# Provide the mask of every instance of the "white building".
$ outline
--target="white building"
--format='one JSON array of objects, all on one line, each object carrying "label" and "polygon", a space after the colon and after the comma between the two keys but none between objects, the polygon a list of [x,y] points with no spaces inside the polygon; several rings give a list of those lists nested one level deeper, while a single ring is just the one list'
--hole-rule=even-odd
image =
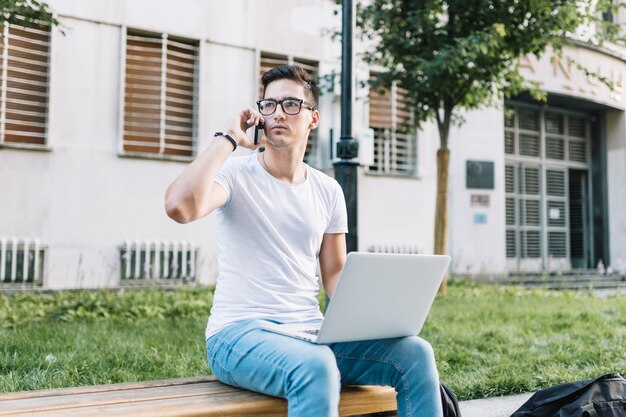
[{"label": "white building", "polygon": [[[143,0],[49,0],[62,26],[51,30],[5,27],[2,48],[0,131],[0,289],[42,287],[47,289],[114,287],[146,282],[175,283],[190,281],[206,284],[215,282],[217,268],[215,219],[211,216],[187,225],[178,225],[165,216],[163,198],[166,187],[224,125],[232,113],[258,100],[260,74],[268,67],[281,63],[298,63],[319,75],[325,92],[319,104],[323,122],[312,137],[306,161],[332,175],[333,149],[339,139],[340,123],[339,89],[340,45],[322,32],[340,28],[332,0],[253,1],[233,0],[228,2]],[[522,62],[526,76],[540,82],[549,93],[548,105],[538,105],[524,97],[501,106],[465,114],[467,123],[451,132],[450,213],[449,247],[455,273],[499,277],[511,272],[591,268],[599,261],[626,269],[626,128],[623,81],[626,66],[625,51],[590,48],[580,45],[567,49],[564,60],[526,58]],[[373,165],[359,167],[358,232],[360,250],[432,253],[438,133],[432,124],[413,135],[395,131],[403,115],[402,90],[393,88],[387,97],[371,94],[359,84],[355,92],[354,129],[365,150],[370,127],[375,132]],[[568,56],[589,64],[616,82],[615,92],[587,78],[567,60]],[[370,69],[359,63],[356,73],[359,82],[371,77]]]}]

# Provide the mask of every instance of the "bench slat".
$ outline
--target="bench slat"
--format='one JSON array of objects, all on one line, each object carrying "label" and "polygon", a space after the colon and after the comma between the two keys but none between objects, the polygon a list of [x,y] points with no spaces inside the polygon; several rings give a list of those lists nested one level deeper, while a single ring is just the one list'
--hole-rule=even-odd
[{"label": "bench slat", "polygon": [[183,385],[206,382],[213,382],[218,380],[213,376],[200,376],[202,377],[177,378],[161,380],[145,381],[122,383],[97,385],[39,390],[11,392],[9,393],[0,393],[0,401],[13,399],[30,398],[38,398],[47,396],[76,394],[85,393],[92,393],[110,391],[117,391],[141,388],[146,388]]},{"label": "bench slat", "polygon": [[[36,399],[25,398],[17,400],[12,400],[0,403],[13,412],[34,412],[42,409],[42,407],[33,408],[33,404],[45,404],[46,410],[52,410],[79,407],[93,407],[102,405],[122,403],[143,402],[155,400],[190,397],[195,396],[211,395],[221,392],[231,393],[237,389],[214,382],[181,385],[169,387],[169,386],[130,389],[121,391],[117,390],[99,392],[58,394],[53,396],[40,397]],[[0,411],[0,417],[6,415],[9,411]]]},{"label": "bench slat", "polygon": [[[287,414],[287,404],[285,400],[239,389],[223,384],[213,377],[192,378],[60,389],[14,393],[0,394],[0,417],[57,417],[133,416],[142,417],[259,416],[279,416]],[[347,387],[342,390],[340,406],[340,415],[345,416],[394,410],[396,406],[395,391],[389,387]]]}]

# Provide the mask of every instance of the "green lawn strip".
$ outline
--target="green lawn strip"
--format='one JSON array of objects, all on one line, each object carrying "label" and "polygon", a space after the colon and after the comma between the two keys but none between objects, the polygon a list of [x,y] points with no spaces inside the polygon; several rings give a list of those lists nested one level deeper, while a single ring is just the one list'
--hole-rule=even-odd
[{"label": "green lawn strip", "polygon": [[70,291],[63,291],[44,293],[24,292],[0,294],[0,329],[10,329],[27,323],[48,320],[66,322],[88,319],[110,318],[129,319],[152,318],[191,317],[209,313],[212,301],[212,289],[204,287],[191,288],[183,287],[173,291],[165,291],[151,287],[141,289],[124,290]]},{"label": "green lawn strip", "polygon": [[[197,288],[163,292],[152,289],[122,292],[108,291],[0,295],[0,392],[204,375],[210,373],[206,363],[203,335],[211,299],[210,289]],[[442,380],[463,399],[480,398],[526,392],[563,382],[587,378],[609,372],[626,373],[626,296],[600,298],[583,293],[528,290],[520,288],[451,283],[448,294],[437,298],[421,335],[433,344]]]},{"label": "green lawn strip", "polygon": [[202,337],[206,322],[205,318],[117,320],[94,320],[65,323],[34,323],[3,333],[0,337],[0,391],[14,391],[149,380],[209,374]]},{"label": "green lawn strip", "polygon": [[602,299],[582,293],[529,290],[507,287],[466,288],[458,291],[452,287],[448,296],[438,298],[421,335],[434,345],[441,377],[462,399],[479,398],[527,392],[559,383],[592,377],[606,372],[626,372],[626,297],[610,297]]}]

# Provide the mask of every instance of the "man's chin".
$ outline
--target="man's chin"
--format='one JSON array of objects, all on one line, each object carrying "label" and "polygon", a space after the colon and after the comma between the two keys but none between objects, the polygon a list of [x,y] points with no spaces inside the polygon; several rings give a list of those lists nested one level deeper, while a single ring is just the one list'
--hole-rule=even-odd
[{"label": "man's chin", "polygon": [[283,148],[288,146],[291,145],[291,141],[287,137],[279,136],[277,137],[268,137],[267,139],[267,143],[273,147],[276,148]]}]

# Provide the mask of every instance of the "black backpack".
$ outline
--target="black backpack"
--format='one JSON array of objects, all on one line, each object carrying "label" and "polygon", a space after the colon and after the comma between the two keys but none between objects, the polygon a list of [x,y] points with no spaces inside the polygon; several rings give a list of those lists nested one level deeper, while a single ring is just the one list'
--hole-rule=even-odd
[{"label": "black backpack", "polygon": [[449,389],[442,384],[440,384],[440,391],[443,408],[443,417],[461,417],[458,401],[455,394]]},{"label": "black backpack", "polygon": [[511,417],[626,417],[626,380],[616,373],[611,373],[592,379],[562,384],[538,391],[525,403],[519,409],[513,413]]}]

